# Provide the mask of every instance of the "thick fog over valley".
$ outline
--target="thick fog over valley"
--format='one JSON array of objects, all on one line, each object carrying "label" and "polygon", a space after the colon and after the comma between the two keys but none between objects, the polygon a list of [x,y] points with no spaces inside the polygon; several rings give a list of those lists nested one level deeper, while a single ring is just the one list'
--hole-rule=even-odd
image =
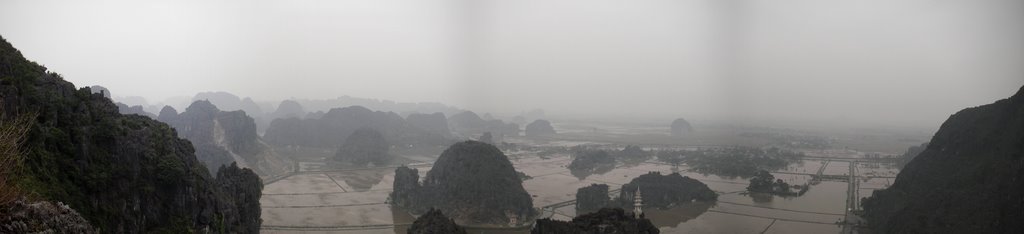
[{"label": "thick fog over valley", "polygon": [[348,96],[409,102],[438,102],[480,112],[512,115],[539,108],[551,115],[572,118],[664,121],[683,115],[708,121],[729,120],[899,126],[910,125],[931,130],[959,107],[979,105],[1012,92],[1022,84],[1022,4],[1018,1],[936,1],[932,0],[868,1],[641,1],[409,1],[387,0],[383,1],[284,1],[222,2],[188,1],[144,3],[129,1],[74,2],[46,1],[6,1],[0,12],[0,30],[25,53],[80,84],[103,85],[121,97],[142,97],[150,103],[171,102],[203,91],[223,91],[265,102],[294,98],[324,99]]},{"label": "thick fog over valley", "polygon": [[126,1],[0,0],[0,233],[513,233],[517,234],[802,233],[1024,233],[1024,83],[1024,0],[328,0]]}]

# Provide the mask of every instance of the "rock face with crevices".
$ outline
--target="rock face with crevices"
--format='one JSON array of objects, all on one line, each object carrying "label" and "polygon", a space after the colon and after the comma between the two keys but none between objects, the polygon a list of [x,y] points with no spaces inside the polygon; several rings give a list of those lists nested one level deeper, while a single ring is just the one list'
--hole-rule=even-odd
[{"label": "rock face with crevices", "polygon": [[79,213],[62,203],[53,204],[47,201],[31,202],[24,199],[20,199],[6,205],[0,206],[0,233],[80,233],[85,234],[98,233],[96,229],[89,224]]},{"label": "rock face with crevices", "polygon": [[196,156],[209,169],[211,174],[215,174],[220,167],[235,162],[241,167],[250,168],[262,176],[267,177],[285,174],[292,170],[293,164],[289,159],[279,155],[258,136],[255,120],[242,110],[230,111],[222,111],[210,101],[202,100],[193,102],[193,103],[178,115],[173,108],[165,107],[160,113],[158,120],[167,123],[176,129],[179,136],[191,141],[196,149]]},{"label": "rock face with crevices", "polygon": [[1011,97],[986,105],[964,109],[949,117],[942,125],[922,152],[908,162],[889,188],[875,191],[872,196],[863,200],[864,215],[873,231],[883,233],[1024,233],[1024,176],[1024,86],[1018,92]]},{"label": "rock face with crevices", "polygon": [[[0,106],[4,116],[17,116],[30,113],[37,115],[26,137],[23,147],[25,153],[19,180],[32,186],[25,187],[27,193],[36,195],[43,200],[64,203],[76,211],[94,227],[104,233],[186,233],[219,231],[241,233],[258,228],[258,224],[251,222],[227,222],[245,217],[249,220],[259,219],[260,213],[241,213],[253,210],[240,207],[233,200],[242,197],[260,196],[259,192],[238,193],[225,191],[195,157],[193,146],[189,141],[179,138],[172,127],[147,117],[119,114],[117,106],[101,94],[94,94],[87,88],[78,89],[60,76],[33,62],[28,61],[7,41],[0,37]],[[235,175],[246,181],[260,181],[256,174],[249,172]]]}]

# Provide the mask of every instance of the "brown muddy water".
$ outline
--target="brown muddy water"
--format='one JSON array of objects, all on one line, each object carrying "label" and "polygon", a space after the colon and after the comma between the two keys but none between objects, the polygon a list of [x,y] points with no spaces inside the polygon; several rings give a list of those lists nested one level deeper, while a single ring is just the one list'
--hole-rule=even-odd
[{"label": "brown muddy water", "polygon": [[[534,178],[524,181],[524,187],[533,197],[535,206],[539,208],[574,199],[577,188],[596,183],[608,184],[614,190],[638,176],[655,170],[664,174],[677,172],[703,182],[720,194],[719,201],[712,203],[692,203],[665,209],[646,209],[645,215],[665,233],[838,233],[843,228],[835,223],[844,218],[848,194],[856,194],[857,199],[867,196],[874,190],[887,187],[892,182],[892,178],[874,178],[894,175],[894,168],[859,163],[856,173],[866,175],[858,181],[857,193],[849,193],[847,181],[823,181],[813,185],[807,193],[798,197],[783,197],[767,195],[753,195],[745,193],[748,179],[723,177],[686,171],[686,166],[674,167],[651,161],[633,165],[621,165],[605,173],[574,177],[565,166],[571,161],[567,155],[556,155],[544,158],[528,153],[515,153],[510,159],[517,169]],[[262,202],[263,233],[403,233],[415,218],[404,211],[390,207],[386,202],[393,182],[394,167],[365,169],[327,170],[313,162],[304,162],[299,173],[265,186]],[[820,159],[802,161],[773,174],[791,184],[811,183],[811,174],[817,173],[824,164]],[[824,174],[840,175],[849,174],[849,161],[831,161],[824,169]],[[576,215],[572,205],[554,208],[553,219],[567,220]],[[528,233],[528,228],[515,230],[471,229],[471,233]],[[422,177],[430,168],[430,164],[418,164],[413,166],[419,169]]]}]

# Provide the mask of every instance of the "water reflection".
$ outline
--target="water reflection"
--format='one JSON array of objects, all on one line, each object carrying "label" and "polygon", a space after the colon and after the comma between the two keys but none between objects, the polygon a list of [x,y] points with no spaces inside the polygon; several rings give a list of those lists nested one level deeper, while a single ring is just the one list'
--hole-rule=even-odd
[{"label": "water reflection", "polygon": [[747,195],[751,198],[754,203],[771,203],[775,196],[769,193],[751,193]]},{"label": "water reflection", "polygon": [[392,171],[386,170],[359,170],[355,171],[340,172],[340,176],[351,188],[353,190],[357,192],[364,192],[369,190],[381,182],[386,175],[393,173]]},{"label": "water reflection", "polygon": [[408,227],[415,221],[415,217],[408,212],[400,208],[389,206],[390,210],[392,214],[392,218],[394,226],[394,233],[399,234],[399,233],[403,234],[407,233]]},{"label": "water reflection", "polygon": [[651,220],[654,225],[660,228],[665,227],[675,227],[680,224],[696,218],[709,210],[710,208],[715,206],[715,202],[691,202],[684,204],[675,206],[665,209],[650,208],[644,210],[645,217]]}]

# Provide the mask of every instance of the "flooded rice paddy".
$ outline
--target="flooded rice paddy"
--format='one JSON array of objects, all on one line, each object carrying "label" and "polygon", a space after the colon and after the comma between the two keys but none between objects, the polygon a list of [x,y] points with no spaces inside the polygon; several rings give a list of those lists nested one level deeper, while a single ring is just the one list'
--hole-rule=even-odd
[{"label": "flooded rice paddy", "polygon": [[[855,172],[858,176],[855,193],[850,193],[847,181],[813,181],[814,174],[820,172],[825,175],[849,175],[850,161],[813,159],[802,160],[772,174],[776,177],[794,185],[812,184],[810,190],[802,196],[792,197],[746,194],[747,179],[689,172],[685,165],[674,167],[653,160],[633,165],[620,165],[606,173],[587,175],[573,175],[566,167],[572,160],[566,155],[538,156],[532,153],[516,152],[509,157],[515,168],[534,178],[523,181],[523,186],[532,195],[535,207],[539,209],[553,205],[550,218],[568,220],[576,215],[574,206],[564,202],[574,200],[576,189],[593,184],[607,184],[614,190],[638,176],[653,171],[665,174],[676,172],[703,182],[720,195],[718,201],[713,203],[692,203],[666,209],[645,209],[646,216],[665,233],[839,233],[843,228],[836,223],[844,218],[848,196],[854,194],[858,200],[869,195],[873,190],[884,188],[891,184],[896,171],[891,165],[877,167],[876,163],[858,163]],[[318,162],[303,162],[295,174],[266,185],[261,200],[264,233],[403,233],[415,218],[407,212],[389,207],[387,201],[394,178],[394,167],[332,170]],[[474,230],[474,233],[529,233],[524,230]],[[430,163],[412,164],[423,177],[430,168]]]}]

